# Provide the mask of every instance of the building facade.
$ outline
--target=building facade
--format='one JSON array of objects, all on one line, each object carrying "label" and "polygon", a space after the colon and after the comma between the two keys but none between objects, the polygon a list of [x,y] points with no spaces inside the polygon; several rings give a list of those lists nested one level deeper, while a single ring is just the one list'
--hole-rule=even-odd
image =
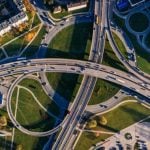
[{"label": "building facade", "polygon": [[6,33],[10,31],[12,28],[13,27],[17,27],[21,24],[27,21],[28,19],[28,17],[25,12],[26,10],[24,5],[23,4],[22,0],[16,0],[14,1],[8,0],[12,8],[13,6],[14,10],[15,11],[18,13],[12,16],[8,19],[5,20],[0,23],[0,36],[2,36]]}]

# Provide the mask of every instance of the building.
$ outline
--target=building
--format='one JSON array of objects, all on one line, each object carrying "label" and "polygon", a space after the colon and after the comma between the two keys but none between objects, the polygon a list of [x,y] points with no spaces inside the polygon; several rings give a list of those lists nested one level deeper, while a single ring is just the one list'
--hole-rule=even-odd
[{"label": "building", "polygon": [[130,5],[128,0],[118,0],[116,4],[118,10],[121,11],[122,11],[128,8],[129,6]]},{"label": "building", "polygon": [[26,15],[25,10],[26,10],[24,5],[23,4],[22,0],[14,0],[16,1],[11,0],[3,0],[3,2],[4,2],[8,1],[6,2],[9,3],[10,7],[13,8],[13,9],[15,13],[7,19],[3,20],[5,21],[0,22],[0,36],[2,36],[6,33],[10,31],[12,28],[13,27],[17,27],[21,24],[27,21],[28,20],[28,16]]},{"label": "building", "polygon": [[56,14],[61,12],[62,10],[61,6],[56,6],[58,7],[54,7],[53,13]]},{"label": "building", "polygon": [[80,9],[88,7],[87,6],[87,1],[82,1],[84,2],[79,2],[67,4],[67,10],[68,12]]}]

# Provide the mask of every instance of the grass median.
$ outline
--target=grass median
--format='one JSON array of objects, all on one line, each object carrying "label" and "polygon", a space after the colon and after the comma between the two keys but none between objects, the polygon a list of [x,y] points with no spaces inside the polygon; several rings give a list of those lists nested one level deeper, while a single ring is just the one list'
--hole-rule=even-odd
[{"label": "grass median", "polygon": [[66,100],[70,102],[73,101],[76,95],[81,83],[82,79],[82,77],[84,76],[75,74],[57,73],[46,73],[47,78],[50,84],[56,92],[65,98]]},{"label": "grass median", "polygon": [[[26,128],[32,131],[46,131],[53,128],[54,127],[55,119],[42,110],[36,102],[33,96],[27,91],[23,89],[19,89],[18,104],[19,105],[16,105],[17,95],[17,88],[15,88],[15,89],[12,96],[12,105],[13,115],[14,113],[16,108],[15,107],[17,106],[17,112],[16,117],[18,122]],[[29,150],[34,149],[42,149],[44,145],[48,140],[48,137],[40,137],[42,138],[34,137],[30,136],[25,134],[21,132],[17,129],[15,129],[14,132],[13,148],[16,149],[18,145],[22,145],[23,149]],[[6,143],[3,146],[7,147],[9,150],[11,147],[11,137],[6,138],[8,139],[4,139],[2,140]]]},{"label": "grass median", "polygon": [[115,68],[123,71],[127,71],[127,70],[124,66],[119,60],[116,56],[111,47],[108,40],[106,38],[105,45],[105,50],[104,48],[105,51],[104,52],[102,64]]},{"label": "grass median", "polygon": [[92,23],[81,23],[79,24],[72,25],[68,27],[67,27],[58,33],[52,40],[48,47],[46,57],[51,58],[51,57],[56,58],[60,58],[85,59],[87,60],[88,58],[89,53],[91,44],[92,36]]},{"label": "grass median", "polygon": [[[76,59],[87,60],[88,58],[91,45],[92,25],[91,23],[80,23],[82,24],[74,25],[70,26],[64,29],[56,35],[50,44],[47,53],[47,57],[70,58]],[[69,101],[72,101],[81,83],[82,77],[74,74],[49,73],[47,73],[47,77],[49,82],[53,88],[57,92],[64,97]],[[93,96],[89,104],[93,104],[101,102],[106,100],[115,94],[120,88],[120,87],[114,84],[106,82],[107,81],[98,80],[98,82],[94,91],[95,91]],[[113,52],[107,40],[106,42],[104,56],[103,64],[105,64],[119,69],[126,70],[122,64],[119,61]],[[108,91],[111,93],[107,94]],[[107,92],[103,92],[103,91],[107,91]]]},{"label": "grass median", "polygon": [[107,100],[112,97],[120,90],[121,86],[115,84],[110,82],[105,81],[101,79],[98,79],[95,87],[90,100],[88,104],[88,105],[92,105],[101,103]]},{"label": "grass median", "polygon": [[126,49],[123,43],[120,39],[118,35],[113,32],[112,33],[117,46],[124,57],[128,60],[128,54]]},{"label": "grass median", "polygon": [[[17,96],[16,99],[12,99],[12,104],[14,107],[16,111],[16,107],[17,108],[17,112],[16,117],[17,121],[26,128],[33,131],[47,131],[48,129],[52,129],[53,125],[54,127],[55,119],[53,117],[48,115],[36,102],[33,96],[29,92],[24,89],[21,88],[19,89],[18,104],[17,101]],[[15,116],[15,111],[14,113]],[[15,104],[17,103],[17,105]]]},{"label": "grass median", "polygon": [[20,85],[27,88],[31,91],[33,92],[33,93],[42,105],[54,114],[57,115],[59,115],[59,106],[56,105],[54,101],[50,99],[43,89],[40,83],[37,81],[33,79],[31,79],[25,78],[27,79],[23,79],[19,84]]}]

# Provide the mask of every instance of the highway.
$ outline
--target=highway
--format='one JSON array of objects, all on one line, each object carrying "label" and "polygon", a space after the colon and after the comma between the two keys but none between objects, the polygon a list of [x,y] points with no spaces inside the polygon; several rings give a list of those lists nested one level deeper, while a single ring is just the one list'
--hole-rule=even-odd
[{"label": "highway", "polygon": [[[44,71],[45,72],[60,72],[69,73],[82,74],[86,76],[93,76],[97,78],[101,78],[108,81],[121,85],[130,89],[148,98],[150,98],[150,85],[146,85],[146,88],[142,80],[128,73],[106,66],[100,64],[96,64],[92,62],[81,61],[77,60],[61,59],[32,59],[34,60],[30,60],[30,65],[25,65],[27,64],[23,63],[25,61],[18,61],[15,65],[16,69],[12,71],[12,68],[11,68],[14,63],[4,64],[6,65],[0,65],[0,67],[2,71],[0,73],[0,77],[6,76],[4,77],[10,76],[16,74],[22,74],[24,75],[20,75],[18,79],[12,83],[11,87],[9,89],[7,96],[7,108],[8,114],[12,122],[16,127],[17,128],[24,133],[35,136],[45,136],[50,135],[56,132],[62,127],[66,124],[71,117],[70,116],[75,115],[73,111],[75,109],[71,108],[71,113],[72,114],[67,115],[67,116],[61,124],[60,124],[55,128],[50,131],[42,133],[32,132],[27,130],[20,126],[18,122],[16,122],[11,109],[11,96],[13,91],[15,87],[24,77],[26,75],[31,73]],[[84,86],[89,89],[87,82],[86,82]],[[80,108],[78,108],[79,110],[77,111],[84,111]],[[87,93],[86,95],[88,99],[89,94]],[[82,95],[83,99],[85,95]],[[78,117],[76,121],[77,122],[78,121]],[[94,90],[92,89],[90,88],[90,90]],[[86,107],[85,104],[84,107]]]},{"label": "highway", "polygon": [[[135,69],[137,68],[132,68],[128,62],[126,62],[125,58],[122,56],[119,50],[117,51],[116,52],[117,47],[115,44],[113,37],[111,33],[109,24],[110,20],[109,15],[109,9],[110,1],[105,1],[103,4],[102,11],[102,25],[104,25],[105,28],[103,28],[104,30],[101,30],[100,34],[97,31],[98,35],[104,35],[105,35],[103,31],[106,29],[107,31],[107,35],[111,45],[117,56],[126,67],[127,69],[140,78],[144,81],[144,84],[150,83],[149,81],[150,81],[148,77],[143,77],[143,74],[140,72]],[[75,129],[77,124],[79,121],[83,111],[84,111],[84,109],[88,103],[88,99],[86,102],[87,97],[86,98],[86,94],[85,92],[84,97],[80,97],[83,99],[82,106],[84,107],[81,107],[77,102],[78,107],[73,108],[72,110],[77,109],[75,110],[79,109],[80,115],[72,116],[74,115],[70,116],[75,119],[73,120],[70,119],[70,122],[67,122],[66,125],[68,127],[64,127],[64,128],[61,135],[60,133],[52,149],[69,149],[72,147],[67,147],[68,143],[73,140],[70,140],[70,139],[74,130]],[[101,42],[99,46],[95,46],[97,47],[98,49],[100,45],[102,48],[104,44],[105,38],[105,36],[103,36],[104,40],[103,42]],[[101,53],[104,51],[100,51],[98,59],[102,59],[103,54]],[[86,85],[87,87],[85,88],[91,92],[92,92],[92,90],[90,91],[90,87],[91,86]],[[96,83],[96,79],[95,78],[95,83],[93,81],[93,83],[87,80],[86,79],[86,83],[87,81],[92,84],[94,85]],[[98,39],[100,38],[95,36],[93,38],[97,37],[96,38],[96,41],[103,41]],[[129,87],[133,90],[138,90],[133,87]],[[98,52],[97,49],[92,49],[90,50],[95,50],[95,52]],[[120,83],[121,82],[123,81],[119,79]],[[91,97],[90,96],[90,93],[89,96],[87,93],[87,96]],[[105,19],[103,19],[103,18],[107,18]],[[95,57],[94,54],[93,57]],[[81,88],[80,90],[82,90]],[[75,112],[74,110],[73,112]]]},{"label": "highway", "polygon": [[[80,118],[84,111],[89,101],[95,86],[97,79],[89,76],[84,76],[80,87],[78,92],[75,98],[74,102],[71,107],[72,114],[66,123],[66,125],[62,128],[61,132],[57,138],[57,139],[52,148],[53,149],[67,149],[71,148],[68,146],[70,145],[69,141],[73,141],[70,139],[73,138],[73,132],[77,125],[80,119]],[[104,48],[104,44],[102,47],[103,42],[105,38],[105,34],[102,34],[101,30],[103,30],[103,19],[101,24],[97,22],[97,25],[94,20],[93,31],[92,42],[89,58],[90,61],[97,62],[101,62],[102,60]],[[101,10],[102,5],[102,1],[95,1],[94,18],[95,21],[96,20],[96,16],[104,19],[104,17],[102,18],[102,8]],[[102,23],[102,27],[101,29],[101,25]]]},{"label": "highway", "polygon": [[[18,75],[18,78],[14,81],[9,89],[7,96],[7,103],[6,103],[8,114],[13,124],[17,128],[22,132],[26,134],[39,137],[51,135],[62,129],[57,139],[52,148],[53,150],[62,149],[60,150],[70,149],[73,141],[74,141],[74,137],[73,133],[77,126],[81,117],[85,110],[95,86],[98,77],[99,78],[121,85],[150,99],[150,77],[144,74],[136,68],[130,65],[128,61],[123,57],[114,40],[111,32],[110,25],[109,10],[110,0],[104,0],[102,1],[95,1],[94,15],[99,16],[101,20],[101,22],[93,25],[93,33],[91,49],[89,58],[89,62],[85,61],[66,59],[56,59],[52,58],[48,59],[37,59],[23,60],[0,65],[1,72],[0,73],[0,78],[4,78],[13,75]],[[63,121],[57,126],[50,131],[42,132],[36,132],[30,131],[21,126],[16,120],[12,113],[11,102],[11,97],[14,89],[19,82],[27,75],[36,72],[50,72],[71,73],[84,75],[83,80],[76,96],[72,105],[70,109],[71,113],[67,115]],[[46,36],[39,50],[39,56],[43,56],[40,54],[40,50],[46,49],[46,46],[59,31],[68,26],[75,23],[93,21],[89,15],[85,16],[81,15],[75,17],[71,17],[55,24],[47,17],[48,13],[42,10],[44,9],[39,7],[37,10],[44,24],[51,26],[50,31]],[[130,73],[124,72],[111,67],[99,64],[102,62],[104,50],[106,33],[112,48],[116,55],[119,59],[129,71]],[[35,5],[40,5],[37,0]],[[48,19],[43,19],[43,16],[47,18]],[[50,87],[45,87],[48,92],[48,88]]]},{"label": "highway", "polygon": [[[58,129],[62,127],[63,124],[68,125],[68,127],[63,126],[62,135],[61,133],[54,145],[56,149],[62,144],[59,144],[63,142],[62,146],[66,145],[66,141],[70,138],[81,116],[85,109],[95,85],[96,81],[96,78],[100,78],[122,85],[147,97],[149,97],[149,85],[141,80],[135,76],[130,74],[125,73],[110,67],[108,67],[90,62],[86,62],[77,60],[49,59],[37,59],[33,60],[20,61],[7,64],[0,65],[1,72],[0,73],[0,77],[4,78],[11,75],[20,74],[29,74],[35,72],[47,71],[48,72],[60,72],[71,73],[84,74],[84,78],[81,85],[77,95],[71,108],[71,113],[69,117],[67,116],[63,123],[58,126],[52,130],[48,132],[44,133],[32,133],[32,132],[22,128],[13,118],[11,111],[10,104],[10,99],[13,89],[18,82],[18,81],[14,82],[11,87],[7,98],[8,102],[7,107],[10,117],[15,126],[19,129],[25,133],[35,136],[46,136],[58,131]],[[107,11],[107,7],[108,1],[101,3],[96,1],[95,8],[95,14],[100,16],[102,19],[101,24],[98,25],[94,24],[93,37],[90,55],[89,60],[95,62],[101,62],[103,55],[104,44],[105,38],[105,29],[109,29],[109,25],[106,21]],[[64,138],[64,135],[68,137]],[[102,11],[101,9],[102,6]]]},{"label": "highway", "polygon": [[129,63],[124,57],[118,48],[116,44],[111,31],[110,22],[111,18],[108,16],[110,16],[109,12],[110,10],[108,6],[106,15],[107,21],[107,29],[106,31],[109,42],[114,52],[118,58],[127,69],[132,73],[143,80],[144,81],[146,82],[144,83],[149,83],[150,85],[150,76],[147,74],[145,74],[142,72],[137,68],[130,65]]}]

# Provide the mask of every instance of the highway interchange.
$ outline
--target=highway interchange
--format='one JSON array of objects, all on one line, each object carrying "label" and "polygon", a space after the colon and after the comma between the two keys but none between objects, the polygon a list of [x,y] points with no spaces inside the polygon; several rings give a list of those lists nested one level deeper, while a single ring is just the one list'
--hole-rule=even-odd
[{"label": "highway interchange", "polygon": [[[12,75],[20,74],[25,73],[18,78],[13,83],[10,88],[7,97],[7,110],[10,117],[13,123],[18,129],[27,134],[29,134],[35,136],[46,136],[51,134],[57,131],[62,125],[62,124],[66,122],[66,120],[63,122],[55,129],[46,133],[33,133],[28,131],[24,129],[19,125],[18,127],[18,123],[13,116],[13,114],[11,108],[11,97],[15,87],[24,77],[24,75],[31,74],[31,73],[44,71],[47,72],[61,72],[69,73],[82,74],[88,76],[93,76],[97,78],[101,78],[117,84],[122,85],[140,94],[149,98],[150,85],[146,85],[146,88],[142,80],[134,76],[129,73],[123,72],[119,70],[106,66],[89,62],[76,60],[62,59],[33,59],[35,60],[25,61],[18,61],[15,65],[16,69],[12,71],[12,67],[11,66],[15,64],[13,63],[6,64],[1,67],[1,64],[0,66],[1,70],[0,77],[6,77]],[[71,115],[73,113],[71,112],[67,117]],[[30,63],[30,65],[26,65],[26,63]]]},{"label": "highway interchange", "polygon": [[[99,78],[121,85],[130,89],[150,99],[150,79],[149,75],[145,74],[136,68],[130,65],[126,59],[122,55],[117,47],[112,35],[111,31],[109,14],[110,9],[109,9],[112,1],[108,0],[104,1],[98,1],[96,0],[94,12],[95,16],[99,16],[101,19],[101,24],[96,24],[94,20],[93,33],[92,44],[89,58],[89,62],[85,61],[66,59],[56,59],[52,58],[46,59],[36,59],[24,60],[3,64],[0,65],[1,72],[0,73],[0,78],[3,79],[10,76],[15,75],[19,75],[18,78],[14,81],[9,89],[7,96],[7,103],[6,103],[8,114],[13,124],[21,131],[27,134],[34,136],[47,136],[57,132],[60,128],[61,130],[52,148],[53,149],[65,149],[70,148],[69,140],[73,137],[73,132],[76,128],[79,122],[81,117],[84,112],[89,101],[98,77]],[[63,121],[57,126],[53,129],[49,131],[45,132],[33,132],[26,129],[21,126],[15,119],[12,112],[11,107],[11,99],[12,93],[16,85],[22,80],[24,76],[35,72],[57,72],[66,73],[83,74],[84,76],[83,80],[76,96],[72,105],[70,109],[71,113],[67,115]],[[116,55],[123,64],[128,69],[129,73],[123,72],[114,68],[113,68],[99,64],[102,62],[104,50],[105,41],[106,33],[112,48]],[[79,22],[86,22],[92,21],[90,17],[78,16],[76,18],[70,19],[67,21],[63,21],[63,26],[61,26],[62,22],[59,23],[59,27],[52,26],[54,34],[48,34],[45,39],[43,45],[42,43],[40,48],[45,47],[45,43],[48,44],[55,35],[65,27],[75,23],[75,19],[79,19]]]}]

